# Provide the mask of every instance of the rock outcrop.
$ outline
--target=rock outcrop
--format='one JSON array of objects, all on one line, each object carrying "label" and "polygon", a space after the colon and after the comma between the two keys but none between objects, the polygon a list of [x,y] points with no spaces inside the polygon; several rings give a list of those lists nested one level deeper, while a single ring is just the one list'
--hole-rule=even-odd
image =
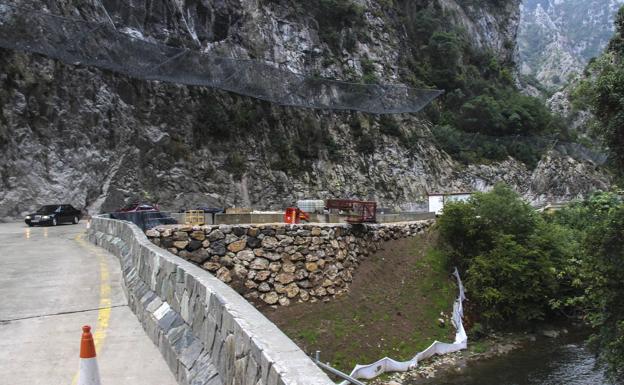
[{"label": "rock outcrop", "polygon": [[[301,198],[355,197],[378,200],[381,206],[401,208],[422,200],[427,191],[443,191],[488,189],[494,181],[506,178],[519,180],[518,188],[532,201],[544,195],[557,199],[580,195],[604,185],[606,178],[595,172],[596,183],[576,183],[578,174],[565,175],[569,194],[562,196],[541,187],[550,188],[548,183],[532,183],[521,163],[514,161],[468,167],[458,164],[437,146],[425,115],[395,115],[390,132],[379,117],[360,113],[307,110],[280,106],[203,87],[191,87],[156,81],[141,81],[77,63],[67,64],[34,54],[0,50],[0,218],[16,217],[42,204],[61,201],[85,208],[91,213],[112,210],[135,198],[157,202],[166,210],[200,206],[249,206],[261,209],[282,208]],[[383,0],[336,1],[355,7],[360,26],[343,20],[332,25],[314,10],[281,0],[181,2],[170,0],[127,2],[109,1],[86,1],[77,6],[69,2],[20,0],[19,5],[70,17],[115,24],[118,31],[127,36],[237,58],[263,60],[297,73],[360,82],[364,76],[374,76],[377,81],[398,83],[402,79],[400,58],[407,54],[405,29],[400,28],[399,15]],[[512,58],[518,15],[518,0],[476,5],[447,0],[430,5],[444,7],[450,21],[467,30],[475,46],[494,51],[499,58]],[[545,157],[542,166],[548,169],[554,157]],[[573,160],[581,168],[593,168],[591,164]],[[399,2],[408,15],[411,7]]]},{"label": "rock outcrop", "polygon": [[[519,65],[521,74],[532,76],[543,86],[552,90],[558,90],[579,74],[590,59],[599,55],[611,37],[614,31],[613,22],[615,14],[624,1],[620,0],[563,0],[559,1],[547,0],[529,0],[522,3],[522,13],[518,39]],[[535,88],[534,92],[539,93]]]}]

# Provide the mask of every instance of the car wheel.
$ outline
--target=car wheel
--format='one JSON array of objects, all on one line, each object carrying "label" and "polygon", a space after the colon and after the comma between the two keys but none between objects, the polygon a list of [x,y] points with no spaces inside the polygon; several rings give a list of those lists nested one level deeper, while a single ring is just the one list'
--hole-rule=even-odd
[{"label": "car wheel", "polygon": [[29,227],[33,227],[35,225],[32,224],[28,224]]},{"label": "car wheel", "polygon": [[80,219],[76,216],[74,216],[73,219],[73,224],[78,224],[79,220]]},{"label": "car wheel", "polygon": [[52,221],[52,226],[57,226],[57,222],[56,218],[53,218]]}]

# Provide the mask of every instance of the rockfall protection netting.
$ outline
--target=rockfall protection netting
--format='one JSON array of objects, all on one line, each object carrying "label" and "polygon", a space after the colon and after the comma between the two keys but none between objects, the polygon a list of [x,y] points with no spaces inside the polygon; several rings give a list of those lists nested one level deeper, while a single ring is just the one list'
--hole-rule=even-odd
[{"label": "rockfall protection netting", "polygon": [[[441,355],[462,350],[467,348],[467,335],[463,326],[463,302],[466,298],[464,288],[458,271],[456,268],[453,274],[456,278],[459,290],[458,296],[454,303],[453,308],[452,322],[456,329],[455,341],[452,343],[446,343],[435,341],[426,349],[418,353],[410,360],[402,362],[386,357],[383,358],[374,363],[367,365],[356,365],[350,376],[356,379],[371,379],[385,372],[404,372],[412,369],[418,366],[418,362],[436,355]],[[350,382],[344,381],[339,385],[348,385]]]},{"label": "rockfall protection netting", "polygon": [[571,157],[576,160],[589,162],[599,165],[605,164],[609,157],[597,142],[590,147],[576,142],[572,142],[562,139],[555,133],[548,135],[514,135],[496,136],[483,134],[479,132],[464,132],[459,130],[453,133],[443,132],[434,132],[433,138],[426,136],[426,140],[434,140],[450,154],[458,155],[474,153],[479,154],[486,154],[489,158],[502,160],[509,156],[525,161],[531,154],[526,153],[526,149],[534,152],[540,160],[543,154],[553,150],[562,155]]},{"label": "rockfall protection netting", "polygon": [[100,23],[65,17],[7,4],[0,4],[0,47],[45,55],[67,63],[98,67],[136,78],[211,87],[283,105],[307,108],[360,111],[378,114],[418,112],[443,92],[439,90],[410,88],[402,85],[385,85],[352,83],[299,75],[258,61],[218,57],[192,50],[173,47],[148,41],[138,34],[131,35],[120,32],[109,22]]}]

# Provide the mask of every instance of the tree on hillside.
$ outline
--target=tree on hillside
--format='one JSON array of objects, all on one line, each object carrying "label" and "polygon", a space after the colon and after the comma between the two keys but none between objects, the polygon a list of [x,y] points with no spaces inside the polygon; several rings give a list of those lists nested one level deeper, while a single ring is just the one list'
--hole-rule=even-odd
[{"label": "tree on hillside", "polygon": [[532,321],[546,318],[553,310],[551,304],[560,289],[557,266],[563,265],[562,260],[567,259],[571,251],[569,246],[575,243],[570,231],[561,227],[549,226],[534,209],[509,188],[498,184],[491,192],[475,194],[468,202],[460,202],[447,204],[439,221],[440,236],[451,266],[458,266],[464,275],[466,286],[475,309],[475,315],[488,327],[522,326]]},{"label": "tree on hillside", "polygon": [[624,6],[618,13],[615,21],[616,31],[615,35],[611,40],[605,53],[599,59],[591,61],[586,72],[588,76],[575,91],[576,104],[583,106],[587,105],[595,115],[597,121],[596,130],[604,138],[609,150],[610,159],[614,170],[620,177],[624,177]]},{"label": "tree on hillside", "polygon": [[599,225],[592,228],[587,239],[587,250],[594,250],[594,255],[592,263],[588,265],[588,281],[586,302],[589,306],[589,321],[599,331],[593,340],[602,360],[606,363],[612,377],[620,382],[624,380],[624,331],[624,262],[624,205],[620,205],[609,212],[608,216]]}]

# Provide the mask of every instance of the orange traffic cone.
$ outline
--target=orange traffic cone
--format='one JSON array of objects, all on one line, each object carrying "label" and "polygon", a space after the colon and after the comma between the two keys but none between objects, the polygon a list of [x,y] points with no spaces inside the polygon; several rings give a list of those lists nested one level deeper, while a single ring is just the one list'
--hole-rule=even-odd
[{"label": "orange traffic cone", "polygon": [[96,357],[96,352],[93,337],[90,331],[91,327],[87,325],[82,327],[83,332],[81,340],[80,355],[80,361],[78,385],[100,385],[100,377]]}]

